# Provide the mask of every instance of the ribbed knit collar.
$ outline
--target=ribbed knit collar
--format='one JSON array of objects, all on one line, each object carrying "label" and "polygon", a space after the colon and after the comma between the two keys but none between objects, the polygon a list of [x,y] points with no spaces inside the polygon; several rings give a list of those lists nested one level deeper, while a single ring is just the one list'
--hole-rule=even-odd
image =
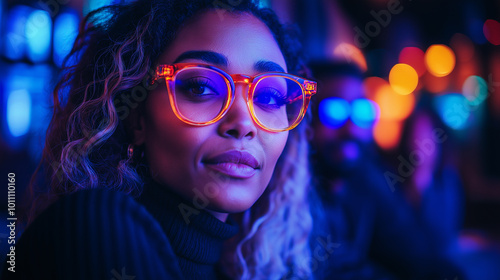
[{"label": "ribbed knit collar", "polygon": [[[219,220],[204,210],[194,206],[192,202],[187,201],[171,191],[166,187],[150,180],[144,187],[143,194],[136,200],[144,205],[147,209],[160,224],[170,242],[175,253],[179,259],[179,264],[187,279],[194,277],[193,272],[197,275],[204,274],[204,278],[215,273],[214,266],[219,260],[221,256],[223,243],[228,239],[237,234],[238,226],[230,219],[225,223]],[[187,222],[183,216],[183,212],[188,212],[191,211]],[[191,277],[185,274],[191,274]]]}]

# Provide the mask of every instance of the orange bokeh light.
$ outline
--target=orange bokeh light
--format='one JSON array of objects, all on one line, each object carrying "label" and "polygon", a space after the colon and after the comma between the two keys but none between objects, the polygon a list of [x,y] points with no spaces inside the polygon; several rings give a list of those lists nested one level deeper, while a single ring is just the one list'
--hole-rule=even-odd
[{"label": "orange bokeh light", "polygon": [[405,95],[412,93],[416,88],[418,84],[418,75],[414,68],[407,64],[400,63],[393,66],[389,74],[389,82],[394,91],[400,94]]},{"label": "orange bokeh light", "polygon": [[367,98],[373,100],[375,97],[376,93],[379,89],[381,87],[385,85],[389,85],[387,81],[379,77],[368,77],[364,79],[363,84],[364,88]]},{"label": "orange bokeh light", "polygon": [[365,58],[363,54],[360,49],[355,46],[351,44],[345,43],[341,43],[335,47],[334,52],[334,56],[339,57],[337,58],[343,59],[349,62],[353,61],[355,64],[359,66],[362,71],[366,71],[367,69],[367,63]]},{"label": "orange bokeh light", "polygon": [[400,121],[383,120],[379,120],[374,127],[373,134],[374,139],[378,146],[383,149],[388,150],[396,148],[401,137],[402,127],[402,122]]},{"label": "orange bokeh light", "polygon": [[455,64],[455,55],[453,51],[447,46],[438,44],[436,45],[431,45],[427,50],[425,54],[425,63],[428,70],[431,74],[437,77],[442,77],[446,76],[452,72],[454,68]]},{"label": "orange bokeh light", "polygon": [[408,117],[411,113],[415,105],[415,97],[413,94],[407,95],[403,95],[396,93],[390,85],[388,84],[379,87],[376,93],[373,100],[379,105],[380,111],[380,120],[402,120]]},{"label": "orange bokeh light", "polygon": [[425,56],[424,52],[420,49],[416,47],[406,47],[401,50],[401,51],[399,55],[399,63],[402,63],[407,64],[414,68],[420,78],[426,71],[425,62],[424,56]]},{"label": "orange bokeh light", "polygon": [[442,93],[448,89],[450,81],[449,76],[439,77],[438,77],[431,75],[426,75],[424,78],[425,88],[430,92],[435,94],[439,94]]}]

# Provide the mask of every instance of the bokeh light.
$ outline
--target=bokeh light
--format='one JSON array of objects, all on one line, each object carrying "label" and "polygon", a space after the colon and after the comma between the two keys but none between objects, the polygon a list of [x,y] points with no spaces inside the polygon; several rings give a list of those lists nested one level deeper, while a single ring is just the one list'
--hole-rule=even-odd
[{"label": "bokeh light", "polygon": [[380,110],[377,104],[370,100],[364,98],[360,98],[355,100],[351,104],[351,119],[353,123],[362,128],[371,128],[378,118],[380,114]]},{"label": "bokeh light", "polygon": [[473,75],[467,78],[464,83],[462,88],[462,92],[469,102],[469,104],[473,106],[477,106],[483,102],[487,98],[488,94],[488,86],[485,80],[478,76]]},{"label": "bokeh light", "polygon": [[398,93],[404,95],[410,94],[414,91],[418,84],[418,75],[414,68],[407,64],[400,63],[393,66],[389,74],[389,81],[392,88]]},{"label": "bokeh light", "polygon": [[493,114],[496,118],[500,119],[500,93],[500,77],[500,52],[495,52],[491,57],[489,61],[489,75],[487,76],[487,80],[489,88],[490,95],[488,103],[492,106],[491,114]]},{"label": "bokeh light", "polygon": [[484,35],[489,42],[494,45],[500,45],[500,23],[495,20],[490,19],[486,20],[483,26],[483,29]]},{"label": "bokeh light", "polygon": [[423,76],[426,90],[432,93],[436,94],[440,94],[447,90],[449,86],[450,82],[450,76],[438,77],[431,75],[425,75],[424,78]]},{"label": "bokeh light", "polygon": [[425,60],[425,56],[424,51],[416,47],[406,47],[401,50],[401,51],[399,55],[399,60],[398,58],[399,63],[402,63],[410,65],[417,73],[420,78],[426,71]]},{"label": "bokeh light", "polygon": [[472,40],[475,44],[479,44],[480,45],[486,43],[487,41],[484,35],[483,30],[484,23],[482,19],[475,17],[477,18],[471,18],[467,19],[466,24],[467,33],[466,33]]},{"label": "bokeh light", "polygon": [[479,75],[477,74],[482,72],[481,71],[479,64],[478,65],[479,61],[480,60],[474,59],[467,62],[459,62],[456,67],[453,76],[453,89],[461,89],[463,85],[463,84],[467,78],[473,75]]},{"label": "bokeh light", "polygon": [[330,98],[327,98],[321,101],[319,105],[319,113],[318,113],[320,121],[325,125],[332,128],[337,128],[342,126],[346,122],[349,117],[350,113],[350,105],[345,99],[334,97]]},{"label": "bokeh light", "polygon": [[467,99],[461,94],[453,93],[442,95],[435,98],[435,106],[439,115],[445,124],[451,128],[457,130],[463,129],[467,127],[471,112]]},{"label": "bokeh light", "polygon": [[388,150],[396,148],[400,139],[402,130],[402,121],[384,120],[379,120],[374,127],[373,134],[374,139],[377,145],[383,149]]},{"label": "bokeh light", "polygon": [[366,95],[368,99],[372,99],[373,100],[376,94],[380,87],[387,85],[387,81],[379,77],[368,77],[363,80],[363,87]]},{"label": "bokeh light", "polygon": [[451,73],[455,66],[455,56],[452,50],[447,46],[438,44],[436,45],[431,45],[427,50],[425,54],[425,63],[428,70],[431,74],[437,77],[442,77],[447,75]]},{"label": "bokeh light", "polygon": [[29,59],[33,62],[41,62],[45,61],[49,58],[50,54],[51,41],[52,35],[52,21],[50,16],[48,12],[40,10],[35,10],[30,13],[26,21],[25,33],[27,44],[27,54]]},{"label": "bokeh light", "polygon": [[456,58],[457,62],[468,62],[472,60],[474,58],[475,54],[475,49],[474,44],[466,35],[459,33],[455,33],[457,34],[454,34],[450,41],[450,45],[451,47],[454,51],[456,55]]},{"label": "bokeh light", "polygon": [[25,134],[29,131],[31,119],[31,97],[27,90],[22,89],[10,92],[7,99],[7,109],[6,116],[8,128],[12,136],[17,137],[21,136]]},{"label": "bokeh light", "polygon": [[374,101],[379,105],[380,111],[380,120],[402,120],[408,117],[412,111],[415,105],[415,97],[413,94],[407,95],[403,95],[396,93],[388,83],[380,87],[377,91],[375,95]]},{"label": "bokeh light", "polygon": [[54,34],[53,43],[54,47],[53,49],[54,53],[53,58],[56,65],[61,66],[64,58],[68,55],[72,47],[76,37],[78,33],[78,27],[79,19],[76,13],[72,12],[64,12],[59,15],[56,19],[54,23]]},{"label": "bokeh light", "polygon": [[30,8],[23,6],[14,6],[10,11],[8,15],[7,21],[9,24],[5,25],[5,29],[2,35],[4,37],[2,42],[4,55],[11,60],[19,60],[23,58],[25,54],[26,46],[25,27],[27,18],[30,12]]},{"label": "bokeh light", "polygon": [[84,5],[83,9],[84,15],[88,14],[89,12],[108,5],[112,4],[113,1],[111,0],[88,0],[84,2]]},{"label": "bokeh light", "polygon": [[355,46],[351,44],[345,43],[340,43],[339,45],[335,47],[334,52],[334,56],[335,56],[348,62],[354,62],[362,71],[366,71],[367,69],[367,64],[365,56],[363,54],[360,49]]}]

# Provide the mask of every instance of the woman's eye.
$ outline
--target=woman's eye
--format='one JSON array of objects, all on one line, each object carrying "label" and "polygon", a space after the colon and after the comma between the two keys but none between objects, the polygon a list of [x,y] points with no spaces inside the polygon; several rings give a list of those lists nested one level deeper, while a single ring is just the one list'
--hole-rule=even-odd
[{"label": "woman's eye", "polygon": [[191,87],[190,86],[189,90],[192,94],[199,95],[205,95],[216,94],[208,88],[208,87],[200,85],[195,85]]},{"label": "woman's eye", "polygon": [[277,90],[273,88],[264,88],[266,89],[261,89],[257,92],[255,93],[254,98],[254,104],[256,104],[260,106],[264,106],[270,108],[278,108],[284,105],[285,103],[285,99],[283,98],[283,94],[282,94]]},{"label": "woman's eye", "polygon": [[180,89],[186,94],[194,96],[202,96],[215,95],[219,95],[219,92],[210,80],[205,78],[195,77],[197,78],[192,78],[185,80],[179,82],[178,87]]}]

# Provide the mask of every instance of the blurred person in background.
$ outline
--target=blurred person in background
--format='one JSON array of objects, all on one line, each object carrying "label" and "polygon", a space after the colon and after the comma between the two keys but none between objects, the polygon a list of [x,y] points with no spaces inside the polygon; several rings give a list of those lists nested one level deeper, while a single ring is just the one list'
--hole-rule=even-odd
[{"label": "blurred person in background", "polygon": [[433,246],[432,237],[420,225],[399,191],[391,189],[384,177],[385,168],[379,158],[372,136],[373,127],[378,115],[378,106],[366,98],[362,83],[363,78],[362,71],[356,66],[349,63],[331,61],[310,64],[313,75],[318,81],[318,97],[313,105],[312,166],[319,203],[325,209],[316,209],[316,232],[330,237],[338,246],[322,264],[329,279],[461,279],[459,270],[440,253],[440,248]]},{"label": "blurred person in background", "polygon": [[407,202],[413,210],[415,215],[424,228],[428,230],[435,247],[449,258],[457,255],[457,247],[458,233],[462,226],[464,213],[464,195],[462,183],[452,159],[450,152],[453,147],[452,138],[446,126],[432,109],[430,102],[430,96],[423,95],[417,107],[410,117],[405,121],[398,152],[405,159],[411,164],[410,169],[411,173],[401,185]]}]

